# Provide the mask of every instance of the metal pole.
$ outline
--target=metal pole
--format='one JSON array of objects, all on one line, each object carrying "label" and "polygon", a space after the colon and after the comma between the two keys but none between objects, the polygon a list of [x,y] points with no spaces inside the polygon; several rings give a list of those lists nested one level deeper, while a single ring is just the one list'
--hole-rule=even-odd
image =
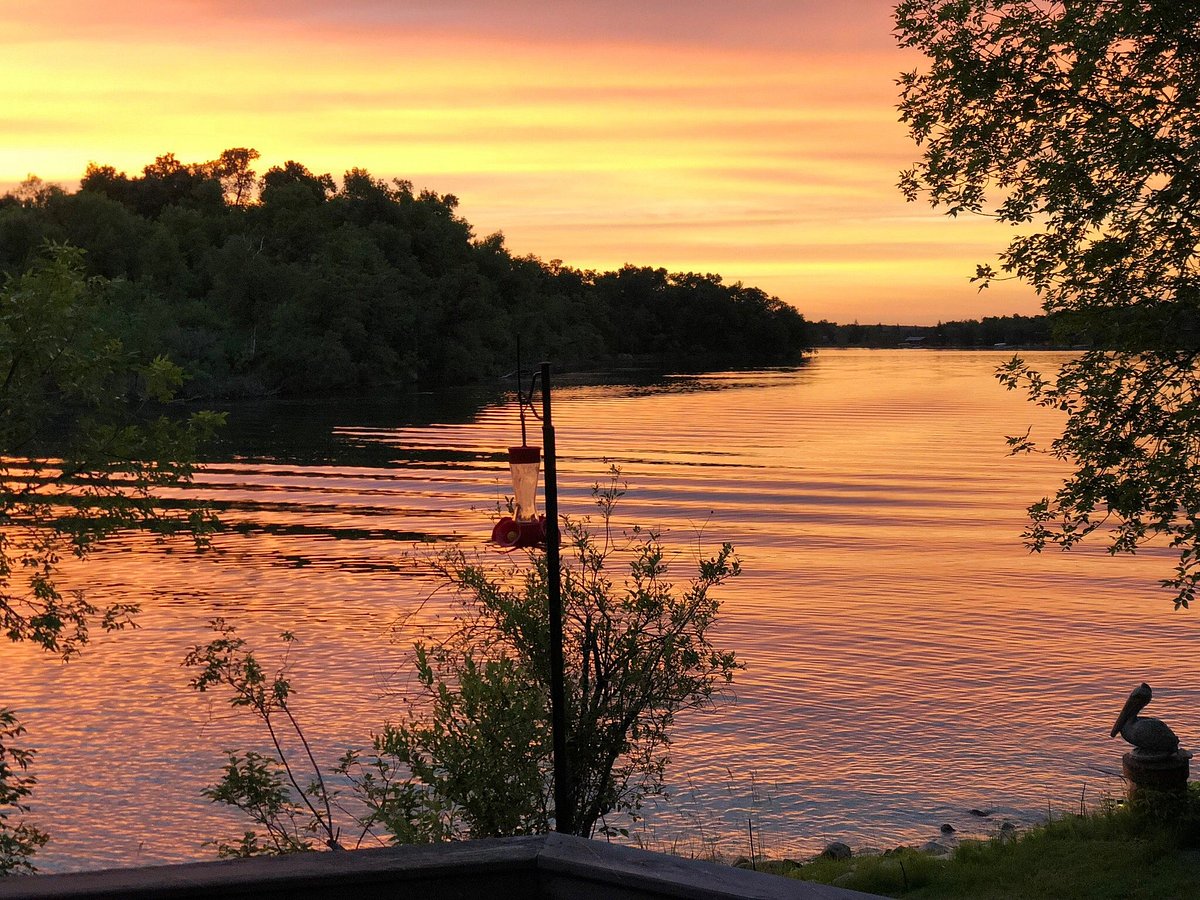
[{"label": "metal pole", "polygon": [[543,439],[545,458],[546,549],[548,604],[550,635],[550,680],[554,777],[555,829],[562,833],[572,833],[574,826],[574,794],[570,785],[566,753],[566,724],[563,645],[563,613],[561,592],[560,554],[555,437],[551,414],[550,364],[544,361],[541,365]]}]

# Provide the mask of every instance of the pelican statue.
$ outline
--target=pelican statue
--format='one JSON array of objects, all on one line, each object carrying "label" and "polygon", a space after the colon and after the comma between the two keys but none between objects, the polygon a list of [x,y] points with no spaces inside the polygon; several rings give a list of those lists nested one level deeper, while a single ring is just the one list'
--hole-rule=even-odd
[{"label": "pelican statue", "polygon": [[1143,683],[1131,692],[1109,736],[1114,737],[1119,734],[1134,747],[1134,753],[1141,756],[1168,756],[1175,753],[1179,748],[1179,740],[1170,727],[1159,719],[1151,717],[1143,717],[1136,715],[1152,700],[1152,692],[1149,684]]}]

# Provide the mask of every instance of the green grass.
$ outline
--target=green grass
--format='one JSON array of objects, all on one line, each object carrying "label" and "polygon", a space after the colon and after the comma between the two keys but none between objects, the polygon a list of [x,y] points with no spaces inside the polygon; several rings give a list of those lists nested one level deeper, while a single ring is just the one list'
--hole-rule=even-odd
[{"label": "green grass", "polygon": [[837,862],[819,858],[803,865],[776,863],[770,867],[780,874],[888,896],[925,900],[929,898],[955,898],[1019,900],[1109,900],[1200,898],[1200,841],[1200,793],[1193,791],[1182,817],[1169,819],[1154,802],[1137,808],[1120,807],[1062,819],[1011,838],[999,838],[984,842],[964,842],[949,860],[941,860],[910,850]]}]

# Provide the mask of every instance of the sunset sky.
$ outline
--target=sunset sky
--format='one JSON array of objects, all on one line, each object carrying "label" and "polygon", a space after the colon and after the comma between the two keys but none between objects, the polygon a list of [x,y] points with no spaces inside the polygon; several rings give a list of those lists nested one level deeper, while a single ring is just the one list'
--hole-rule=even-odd
[{"label": "sunset sky", "polygon": [[980,293],[967,281],[977,262],[991,261],[1009,233],[987,219],[946,219],[926,206],[906,203],[895,188],[898,173],[916,154],[896,116],[894,77],[920,60],[894,48],[889,0],[432,0],[166,0],[158,1],[0,0],[0,191],[33,174],[74,189],[89,160],[135,173],[162,152],[190,162],[215,158],[225,147],[248,146],[260,150],[259,172],[290,158],[337,177],[353,165],[460,197],[460,211],[482,236],[501,229],[512,252],[605,270],[629,263],[711,273],[764,288],[818,320],[920,323],[1037,310],[1031,291],[1011,283]]}]

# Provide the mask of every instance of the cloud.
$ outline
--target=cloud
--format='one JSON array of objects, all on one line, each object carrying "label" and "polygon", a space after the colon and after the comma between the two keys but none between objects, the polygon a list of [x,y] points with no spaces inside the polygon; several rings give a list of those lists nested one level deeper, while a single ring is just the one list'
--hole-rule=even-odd
[{"label": "cloud", "polygon": [[333,5],[324,0],[212,0],[194,4],[208,16],[217,19],[301,24],[339,31],[389,29],[421,34],[446,32],[542,42],[581,43],[610,42],[819,53],[852,52],[890,47],[891,0],[857,0],[834,4],[822,0],[667,0],[440,0],[436,4],[418,0],[350,0]]}]

